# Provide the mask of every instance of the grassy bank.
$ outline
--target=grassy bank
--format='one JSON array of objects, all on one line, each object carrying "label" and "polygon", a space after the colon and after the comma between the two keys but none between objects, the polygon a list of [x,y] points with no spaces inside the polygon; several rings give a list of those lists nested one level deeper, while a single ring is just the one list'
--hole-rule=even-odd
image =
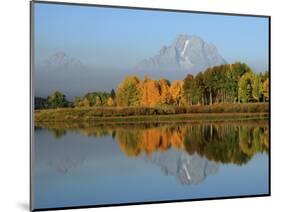
[{"label": "grassy bank", "polygon": [[235,119],[264,119],[268,117],[269,107],[267,103],[251,103],[247,104],[234,104],[199,106],[200,105],[183,107],[155,107],[151,108],[147,107],[101,107],[79,108],[63,108],[57,109],[35,110],[35,122],[82,122],[86,121],[89,122],[93,121],[98,122],[144,122],[151,121],[155,122],[168,121],[201,120],[212,120]]},{"label": "grassy bank", "polygon": [[219,126],[247,126],[264,127],[268,126],[268,121],[263,119],[253,119],[255,120],[249,119],[243,120],[239,119],[230,121],[223,119],[225,120],[189,120],[179,121],[157,122],[131,122],[133,123],[127,122],[117,122],[113,123],[107,122],[36,122],[35,125],[36,128],[42,128],[62,130],[68,130],[72,131],[84,129],[89,130],[109,130],[122,129],[126,130],[143,129],[170,127],[186,126],[187,123],[193,126],[210,126],[211,124]]}]

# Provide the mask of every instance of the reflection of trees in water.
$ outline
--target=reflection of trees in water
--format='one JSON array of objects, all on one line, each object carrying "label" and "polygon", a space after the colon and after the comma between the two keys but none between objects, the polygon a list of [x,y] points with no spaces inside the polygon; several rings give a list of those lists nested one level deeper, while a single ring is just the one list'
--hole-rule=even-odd
[{"label": "reflection of trees in water", "polygon": [[51,133],[54,137],[54,138],[58,139],[66,135],[67,131],[64,129],[55,128],[53,129],[48,129],[49,133],[50,131]]},{"label": "reflection of trees in water", "polygon": [[268,129],[262,128],[242,128],[240,129],[239,140],[239,146],[240,148],[244,153],[248,155],[252,155],[258,152],[268,151]]},{"label": "reflection of trees in water", "polygon": [[96,130],[98,129],[92,128],[87,128],[83,129],[80,129],[79,131],[82,135],[87,136],[101,137],[102,136],[112,135],[113,134],[113,130],[111,129],[101,129],[103,128]]},{"label": "reflection of trees in water", "polygon": [[158,150],[162,152],[167,150],[172,146],[177,149],[181,149],[183,146],[183,142],[184,135],[183,128],[178,126],[176,127],[170,127],[157,128],[145,129],[137,129],[128,131],[126,130],[119,130],[116,132],[117,136],[117,140],[120,147],[126,155],[131,156],[137,156],[141,153],[145,153],[149,155],[150,154]]},{"label": "reflection of trees in water", "polygon": [[256,153],[261,152],[268,152],[268,127],[266,126],[262,127],[258,126],[242,126],[214,125],[210,125],[208,126],[193,126],[187,127],[184,143],[186,151],[191,154],[195,153],[195,152],[202,156],[206,157],[210,160],[219,162],[224,163],[228,163],[243,164],[250,160]]},{"label": "reflection of trees in water", "polygon": [[205,157],[209,160],[217,162],[226,163],[244,164],[252,158],[257,152],[268,152],[268,127],[254,126],[233,126],[223,125],[210,124],[206,125],[189,125],[174,127],[155,128],[144,130],[132,130],[129,132],[125,130],[117,130],[117,140],[123,152],[129,156],[137,156],[143,153],[149,155],[154,152],[160,151],[162,152],[167,150],[171,147],[175,149],[183,149],[191,155],[195,153]]},{"label": "reflection of trees in water", "polygon": [[226,163],[243,164],[250,160],[257,152],[268,152],[269,142],[268,121],[242,121],[240,122],[220,122],[208,123],[204,122],[164,124],[166,123],[135,124],[123,125],[109,124],[97,126],[92,126],[86,123],[84,124],[53,124],[49,126],[43,126],[51,130],[55,138],[59,138],[67,133],[65,131],[77,131],[86,136],[92,136],[96,137],[103,136],[110,136],[117,141],[121,149],[126,155],[131,157],[143,154],[150,155],[155,152],[163,152],[171,148],[178,150],[184,150],[192,155],[196,153],[201,156],[205,156],[209,160],[217,162]]}]

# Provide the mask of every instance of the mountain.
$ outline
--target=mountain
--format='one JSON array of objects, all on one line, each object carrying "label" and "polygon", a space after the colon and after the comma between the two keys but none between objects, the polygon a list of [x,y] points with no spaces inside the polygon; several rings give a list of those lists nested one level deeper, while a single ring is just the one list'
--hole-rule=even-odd
[{"label": "mountain", "polygon": [[45,97],[45,98],[55,91],[57,90],[63,92],[67,97],[72,98],[77,95],[80,95],[88,90],[89,86],[92,83],[89,79],[91,78],[89,69],[78,59],[74,57],[68,55],[64,52],[56,52],[45,59],[40,61],[35,64],[34,72],[35,96]]},{"label": "mountain", "polygon": [[151,71],[155,70],[166,71],[182,71],[195,72],[206,69],[208,67],[227,63],[219,53],[215,45],[207,43],[198,36],[179,35],[173,44],[167,46],[163,46],[160,50],[158,54],[150,58],[142,60],[137,66],[137,70],[144,70]]},{"label": "mountain", "polygon": [[57,52],[53,54],[48,58],[42,61],[38,64],[36,64],[36,71],[59,72],[57,71],[62,72],[68,71],[66,72],[73,71],[80,71],[85,69],[84,65],[82,63],[79,59],[69,56],[64,52]]},{"label": "mountain", "polygon": [[65,94],[68,100],[73,100],[77,96],[83,97],[82,96],[89,92],[98,91],[109,91],[117,86],[123,79],[124,76],[121,72],[117,73],[118,68],[109,68],[96,65],[92,65],[86,64],[78,58],[71,56],[65,52],[61,51],[59,52],[55,52],[42,60],[38,60],[35,65],[33,78],[34,76],[35,95],[38,97],[47,97],[57,90]]}]

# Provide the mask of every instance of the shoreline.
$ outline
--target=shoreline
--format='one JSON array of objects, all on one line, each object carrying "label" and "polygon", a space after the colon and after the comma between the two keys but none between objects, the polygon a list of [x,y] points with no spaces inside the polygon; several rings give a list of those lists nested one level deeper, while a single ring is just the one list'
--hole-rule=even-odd
[{"label": "shoreline", "polygon": [[184,125],[208,125],[212,124],[225,125],[223,124],[232,125],[250,125],[254,123],[255,125],[260,126],[268,125],[268,118],[264,117],[265,118],[256,118],[256,115],[251,118],[229,119],[220,119],[206,120],[200,119],[202,120],[180,120],[158,121],[139,121],[135,122],[129,121],[123,122],[119,121],[115,122],[77,122],[35,122],[35,127],[41,128],[56,129],[73,129],[96,128],[102,128],[104,129],[109,128],[122,127],[130,129],[134,129],[136,127],[143,126],[144,128],[151,127],[157,127],[171,125],[177,125],[175,126]]},{"label": "shoreline", "polygon": [[69,117],[69,116],[62,119],[42,120],[36,120],[36,114],[35,117],[35,122],[40,123],[64,123],[62,122],[71,123],[84,123],[82,122],[91,123],[113,123],[111,124],[117,123],[122,124],[122,123],[126,124],[133,123],[148,123],[152,122],[163,123],[179,122],[202,121],[206,122],[211,121],[220,121],[243,120],[269,120],[269,113],[265,112],[255,112],[253,113],[203,113],[181,114],[157,115],[137,115],[125,116],[119,117],[121,116],[99,117],[95,116]]}]

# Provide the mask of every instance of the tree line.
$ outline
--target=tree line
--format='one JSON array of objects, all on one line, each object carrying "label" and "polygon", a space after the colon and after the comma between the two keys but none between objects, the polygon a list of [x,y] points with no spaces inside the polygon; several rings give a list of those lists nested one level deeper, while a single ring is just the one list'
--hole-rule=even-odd
[{"label": "tree line", "polygon": [[89,92],[82,97],[75,97],[74,101],[68,101],[65,95],[58,91],[55,92],[44,101],[41,97],[34,100],[41,104],[35,109],[42,108],[80,107],[105,106],[125,106],[123,107],[134,106],[152,107],[159,106],[168,106],[207,105],[229,103],[234,104],[238,103],[261,102],[269,102],[269,76],[268,71],[261,73],[255,73],[244,63],[237,62],[233,64],[227,64],[211,67],[195,75],[188,74],[183,80],[177,80],[170,82],[169,80],[162,78],[158,80],[153,79],[146,75],[143,80],[136,76],[126,76],[122,82],[118,85],[117,92],[113,89],[109,92]]},{"label": "tree line", "polygon": [[199,104],[206,105],[216,103],[233,103],[264,102],[269,101],[269,76],[267,70],[263,73],[254,73],[246,64],[242,63],[236,63],[232,64],[228,64],[217,66],[210,68],[203,72],[199,72],[196,76],[188,75],[184,80],[184,93],[186,100],[190,104]]}]

